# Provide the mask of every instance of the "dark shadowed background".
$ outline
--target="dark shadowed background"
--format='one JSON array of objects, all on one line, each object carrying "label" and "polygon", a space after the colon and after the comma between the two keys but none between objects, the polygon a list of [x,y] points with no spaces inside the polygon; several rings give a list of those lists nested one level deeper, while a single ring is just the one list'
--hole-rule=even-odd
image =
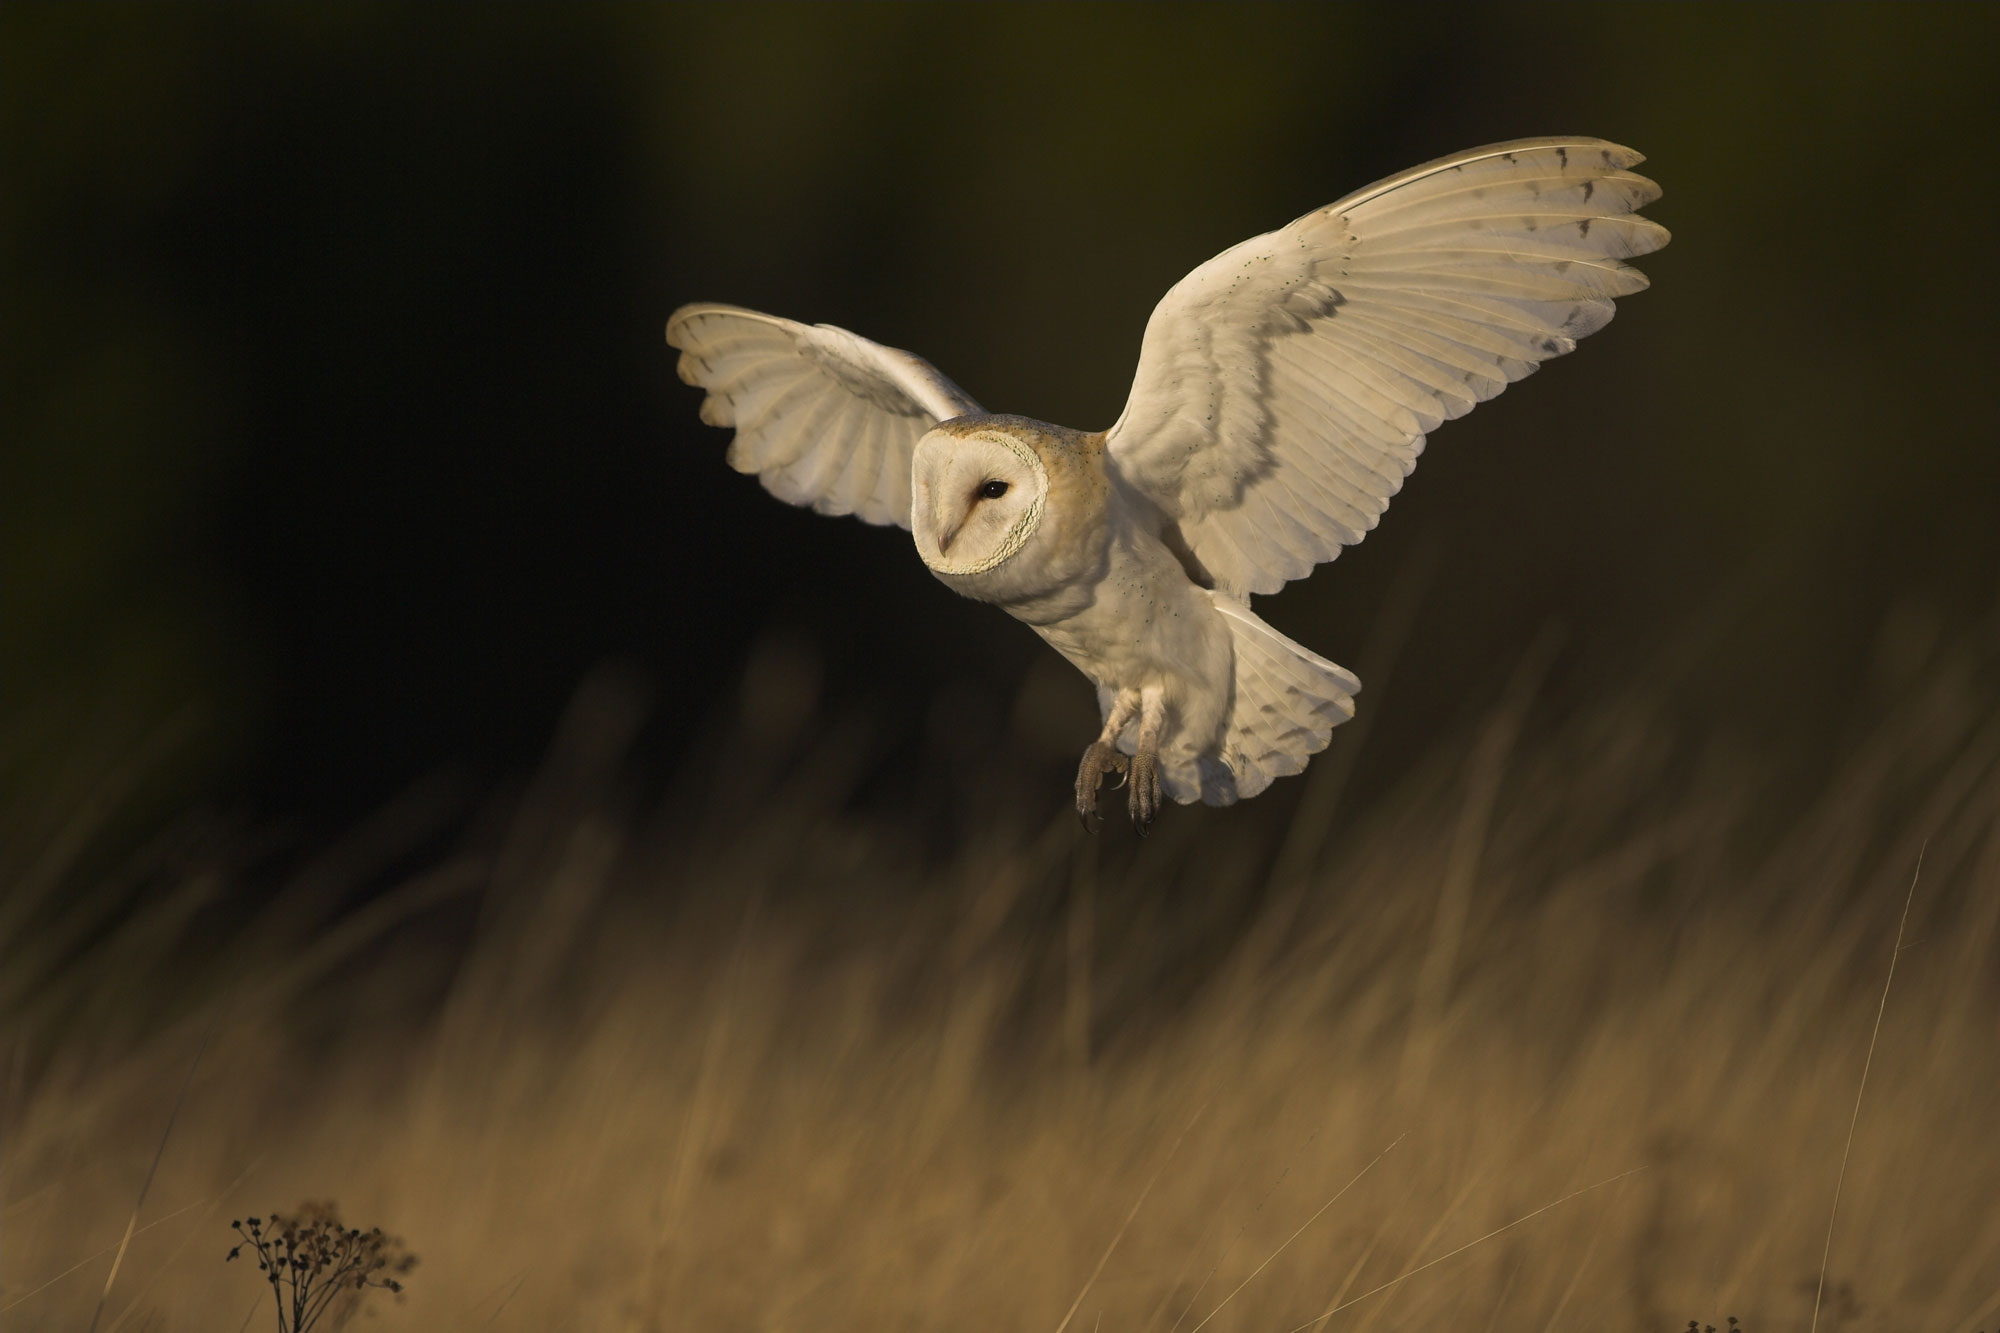
[{"label": "dark shadowed background", "polygon": [[1004,742],[1047,770],[1051,811],[1090,727],[1088,687],[1021,627],[934,584],[900,533],[786,509],[722,463],[727,434],[701,425],[661,333],[675,305],[710,298],[841,325],[928,357],[989,407],[1099,429],[1119,413],[1148,311],[1173,280],[1218,250],[1416,161],[1496,139],[1581,132],[1637,146],[1667,193],[1649,212],[1676,234],[1609,331],[1439,435],[1375,537],[1259,610],[1312,647],[1354,666],[1402,584],[1421,591],[1392,679],[1368,679],[1371,765],[1389,775],[1490,706],[1530,642],[1556,634],[1546,699],[1558,707],[1643,679],[1684,722],[1809,773],[1872,712],[1881,673],[1992,620],[2000,585],[1989,148],[2000,19],[1968,8],[1162,7],[89,6],[14,2],[0,11],[4,151],[6,775],[18,828],[40,836],[90,798],[119,801],[134,829],[206,804],[310,829],[335,829],[443,766],[485,783],[532,768],[578,682],[609,661],[649,681],[656,704],[641,759],[665,776],[711,740],[760,641],[817,663],[820,708],[871,718],[887,786],[938,745],[963,770]]}]

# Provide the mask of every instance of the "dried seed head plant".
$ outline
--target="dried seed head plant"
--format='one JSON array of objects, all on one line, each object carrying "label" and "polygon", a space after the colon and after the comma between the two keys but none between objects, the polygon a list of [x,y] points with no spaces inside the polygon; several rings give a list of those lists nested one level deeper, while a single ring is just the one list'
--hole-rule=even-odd
[{"label": "dried seed head plant", "polygon": [[231,1221],[242,1240],[228,1252],[225,1262],[237,1259],[247,1247],[254,1254],[276,1304],[278,1333],[306,1333],[314,1328],[339,1329],[360,1307],[363,1292],[373,1288],[401,1296],[403,1278],[416,1266],[417,1258],[406,1251],[400,1238],[386,1235],[379,1227],[363,1230],[344,1226],[333,1203],[308,1201],[293,1215],[277,1214]]}]

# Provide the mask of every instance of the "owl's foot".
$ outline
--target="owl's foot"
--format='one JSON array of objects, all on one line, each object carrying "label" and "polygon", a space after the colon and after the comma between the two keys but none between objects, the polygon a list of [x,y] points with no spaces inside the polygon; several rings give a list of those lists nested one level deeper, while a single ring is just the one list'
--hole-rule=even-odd
[{"label": "owl's foot", "polygon": [[1136,831],[1142,838],[1148,833],[1160,809],[1161,793],[1156,753],[1150,749],[1142,749],[1130,762],[1128,808]]},{"label": "owl's foot", "polygon": [[1076,781],[1076,806],[1078,815],[1087,832],[1097,832],[1097,800],[1099,787],[1106,774],[1116,771],[1122,786],[1129,774],[1131,761],[1109,742],[1100,739],[1087,748],[1082,758]]}]

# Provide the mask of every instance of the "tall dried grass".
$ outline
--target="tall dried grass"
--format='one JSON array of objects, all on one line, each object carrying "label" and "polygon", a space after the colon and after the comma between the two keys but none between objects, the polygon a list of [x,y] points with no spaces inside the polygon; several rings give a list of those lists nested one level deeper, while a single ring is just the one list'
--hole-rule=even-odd
[{"label": "tall dried grass", "polygon": [[[471,823],[454,849],[424,851],[422,800],[359,832],[243,925],[201,860],[87,930],[57,931],[76,887],[12,904],[4,1271],[8,1328],[85,1326],[178,1087],[213,1024],[100,1327],[233,1330],[254,1315],[262,1288],[222,1264],[231,1216],[330,1195],[351,1219],[399,1232],[422,1258],[404,1305],[376,1304],[384,1327],[436,1329],[1211,1329],[1675,1329],[1736,1314],[1751,1331],[1806,1326],[1856,1086],[1910,873],[1925,858],[1844,1181],[1820,1327],[1970,1331],[2000,1315],[2000,987],[2000,729],[1988,662],[1935,660],[1896,693],[1811,800],[1786,805],[1751,758],[1678,731],[1639,702],[1543,720],[1516,689],[1480,733],[1327,829],[1345,765],[1321,761],[1287,825],[1267,813],[1172,811],[1153,840],[1089,839],[998,770],[957,784],[981,812],[947,852],[848,801],[861,747],[838,725],[793,744],[755,726],[716,749],[724,759],[649,812],[612,776],[634,719],[617,686],[585,691],[536,784]],[[336,913],[330,904],[401,865],[396,888]]]}]

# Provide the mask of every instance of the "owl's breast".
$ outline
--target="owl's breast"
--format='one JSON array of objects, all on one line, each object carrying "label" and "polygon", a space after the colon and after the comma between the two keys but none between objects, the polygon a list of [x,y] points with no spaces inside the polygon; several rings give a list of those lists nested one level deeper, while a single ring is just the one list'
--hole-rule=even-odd
[{"label": "owl's breast", "polygon": [[1113,526],[1107,543],[1100,575],[1089,587],[1089,597],[1061,615],[1030,622],[1041,636],[1095,682],[1114,688],[1141,688],[1157,684],[1180,696],[1190,684],[1228,681],[1231,661],[1228,636],[1207,592],[1190,581],[1184,569],[1157,535],[1136,525]]}]

